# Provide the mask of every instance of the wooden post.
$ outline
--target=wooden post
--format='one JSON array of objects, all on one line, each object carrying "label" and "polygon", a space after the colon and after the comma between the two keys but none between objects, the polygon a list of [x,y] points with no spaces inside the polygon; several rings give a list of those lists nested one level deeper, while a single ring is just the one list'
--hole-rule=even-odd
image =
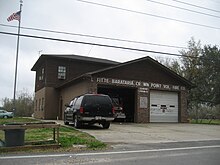
[{"label": "wooden post", "polygon": [[57,127],[57,142],[59,145],[59,127]]},{"label": "wooden post", "polygon": [[54,143],[56,141],[55,134],[56,134],[56,130],[55,129],[57,128],[53,128],[53,137]]}]

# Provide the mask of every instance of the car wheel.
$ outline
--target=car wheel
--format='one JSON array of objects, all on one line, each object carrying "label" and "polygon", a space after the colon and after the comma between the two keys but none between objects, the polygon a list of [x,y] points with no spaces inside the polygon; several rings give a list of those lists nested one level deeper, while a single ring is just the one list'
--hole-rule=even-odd
[{"label": "car wheel", "polygon": [[64,115],[64,123],[65,125],[69,125],[69,122],[66,121],[66,117]]},{"label": "car wheel", "polygon": [[5,119],[6,119],[9,117],[7,116],[2,117]]},{"label": "car wheel", "polygon": [[69,122],[65,121],[64,120],[64,125],[69,125]]},{"label": "car wheel", "polygon": [[102,125],[104,129],[108,129],[110,126],[110,122],[104,122]]},{"label": "car wheel", "polygon": [[81,123],[78,119],[78,116],[76,114],[74,117],[74,124],[75,128],[80,128],[82,124]]},{"label": "car wheel", "polygon": [[69,125],[69,122],[64,119],[64,125]]}]

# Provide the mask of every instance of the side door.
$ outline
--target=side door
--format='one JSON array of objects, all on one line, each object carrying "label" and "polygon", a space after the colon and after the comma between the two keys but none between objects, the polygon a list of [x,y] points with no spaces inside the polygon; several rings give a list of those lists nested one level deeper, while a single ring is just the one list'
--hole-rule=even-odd
[{"label": "side door", "polygon": [[71,121],[72,121],[73,112],[75,101],[76,103],[76,98],[72,100],[69,105],[68,109],[66,113],[66,120]]},{"label": "side door", "polygon": [[[82,101],[84,97],[85,96],[81,96],[79,97],[78,97],[75,103],[73,113],[74,111],[73,115],[77,114],[78,115],[80,115],[80,113],[79,113],[82,102]],[[74,117],[75,116],[73,116],[73,117]]]},{"label": "side door", "polygon": [[74,117],[76,110],[76,103],[78,99],[79,98],[75,98],[72,103],[72,105],[70,109],[69,117],[71,121],[74,121]]}]

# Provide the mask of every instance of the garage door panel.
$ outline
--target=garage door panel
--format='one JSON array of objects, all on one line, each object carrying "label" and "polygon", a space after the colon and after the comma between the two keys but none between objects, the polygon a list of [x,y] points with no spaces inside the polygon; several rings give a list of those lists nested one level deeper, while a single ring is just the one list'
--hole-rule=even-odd
[{"label": "garage door panel", "polygon": [[165,116],[165,114],[162,118],[161,115],[155,115],[151,117],[153,118],[151,119],[152,121],[150,122],[159,122],[157,123],[162,122],[166,122],[167,123],[174,122],[178,122],[176,119],[176,118],[175,114],[174,116],[170,116],[169,114],[169,116]]},{"label": "garage door panel", "polygon": [[158,91],[151,91],[150,94],[150,122],[178,122],[178,93],[174,92]]}]

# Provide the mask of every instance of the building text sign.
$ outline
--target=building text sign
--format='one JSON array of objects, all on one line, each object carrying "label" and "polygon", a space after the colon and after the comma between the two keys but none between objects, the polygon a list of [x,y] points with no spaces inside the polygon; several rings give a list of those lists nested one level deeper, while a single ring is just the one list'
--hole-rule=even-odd
[{"label": "building text sign", "polygon": [[[156,83],[149,82],[145,82],[134,80],[125,80],[121,79],[105,78],[97,78],[96,81],[98,83],[108,84],[117,85],[131,86],[138,87],[146,87],[144,88],[140,88],[142,89],[151,88],[155,89],[159,89],[176,90],[185,90],[185,87],[176,85],[172,85]],[[144,91],[146,90],[141,90]]]},{"label": "building text sign", "polygon": [[148,108],[148,98],[146,97],[140,97],[140,108]]}]

